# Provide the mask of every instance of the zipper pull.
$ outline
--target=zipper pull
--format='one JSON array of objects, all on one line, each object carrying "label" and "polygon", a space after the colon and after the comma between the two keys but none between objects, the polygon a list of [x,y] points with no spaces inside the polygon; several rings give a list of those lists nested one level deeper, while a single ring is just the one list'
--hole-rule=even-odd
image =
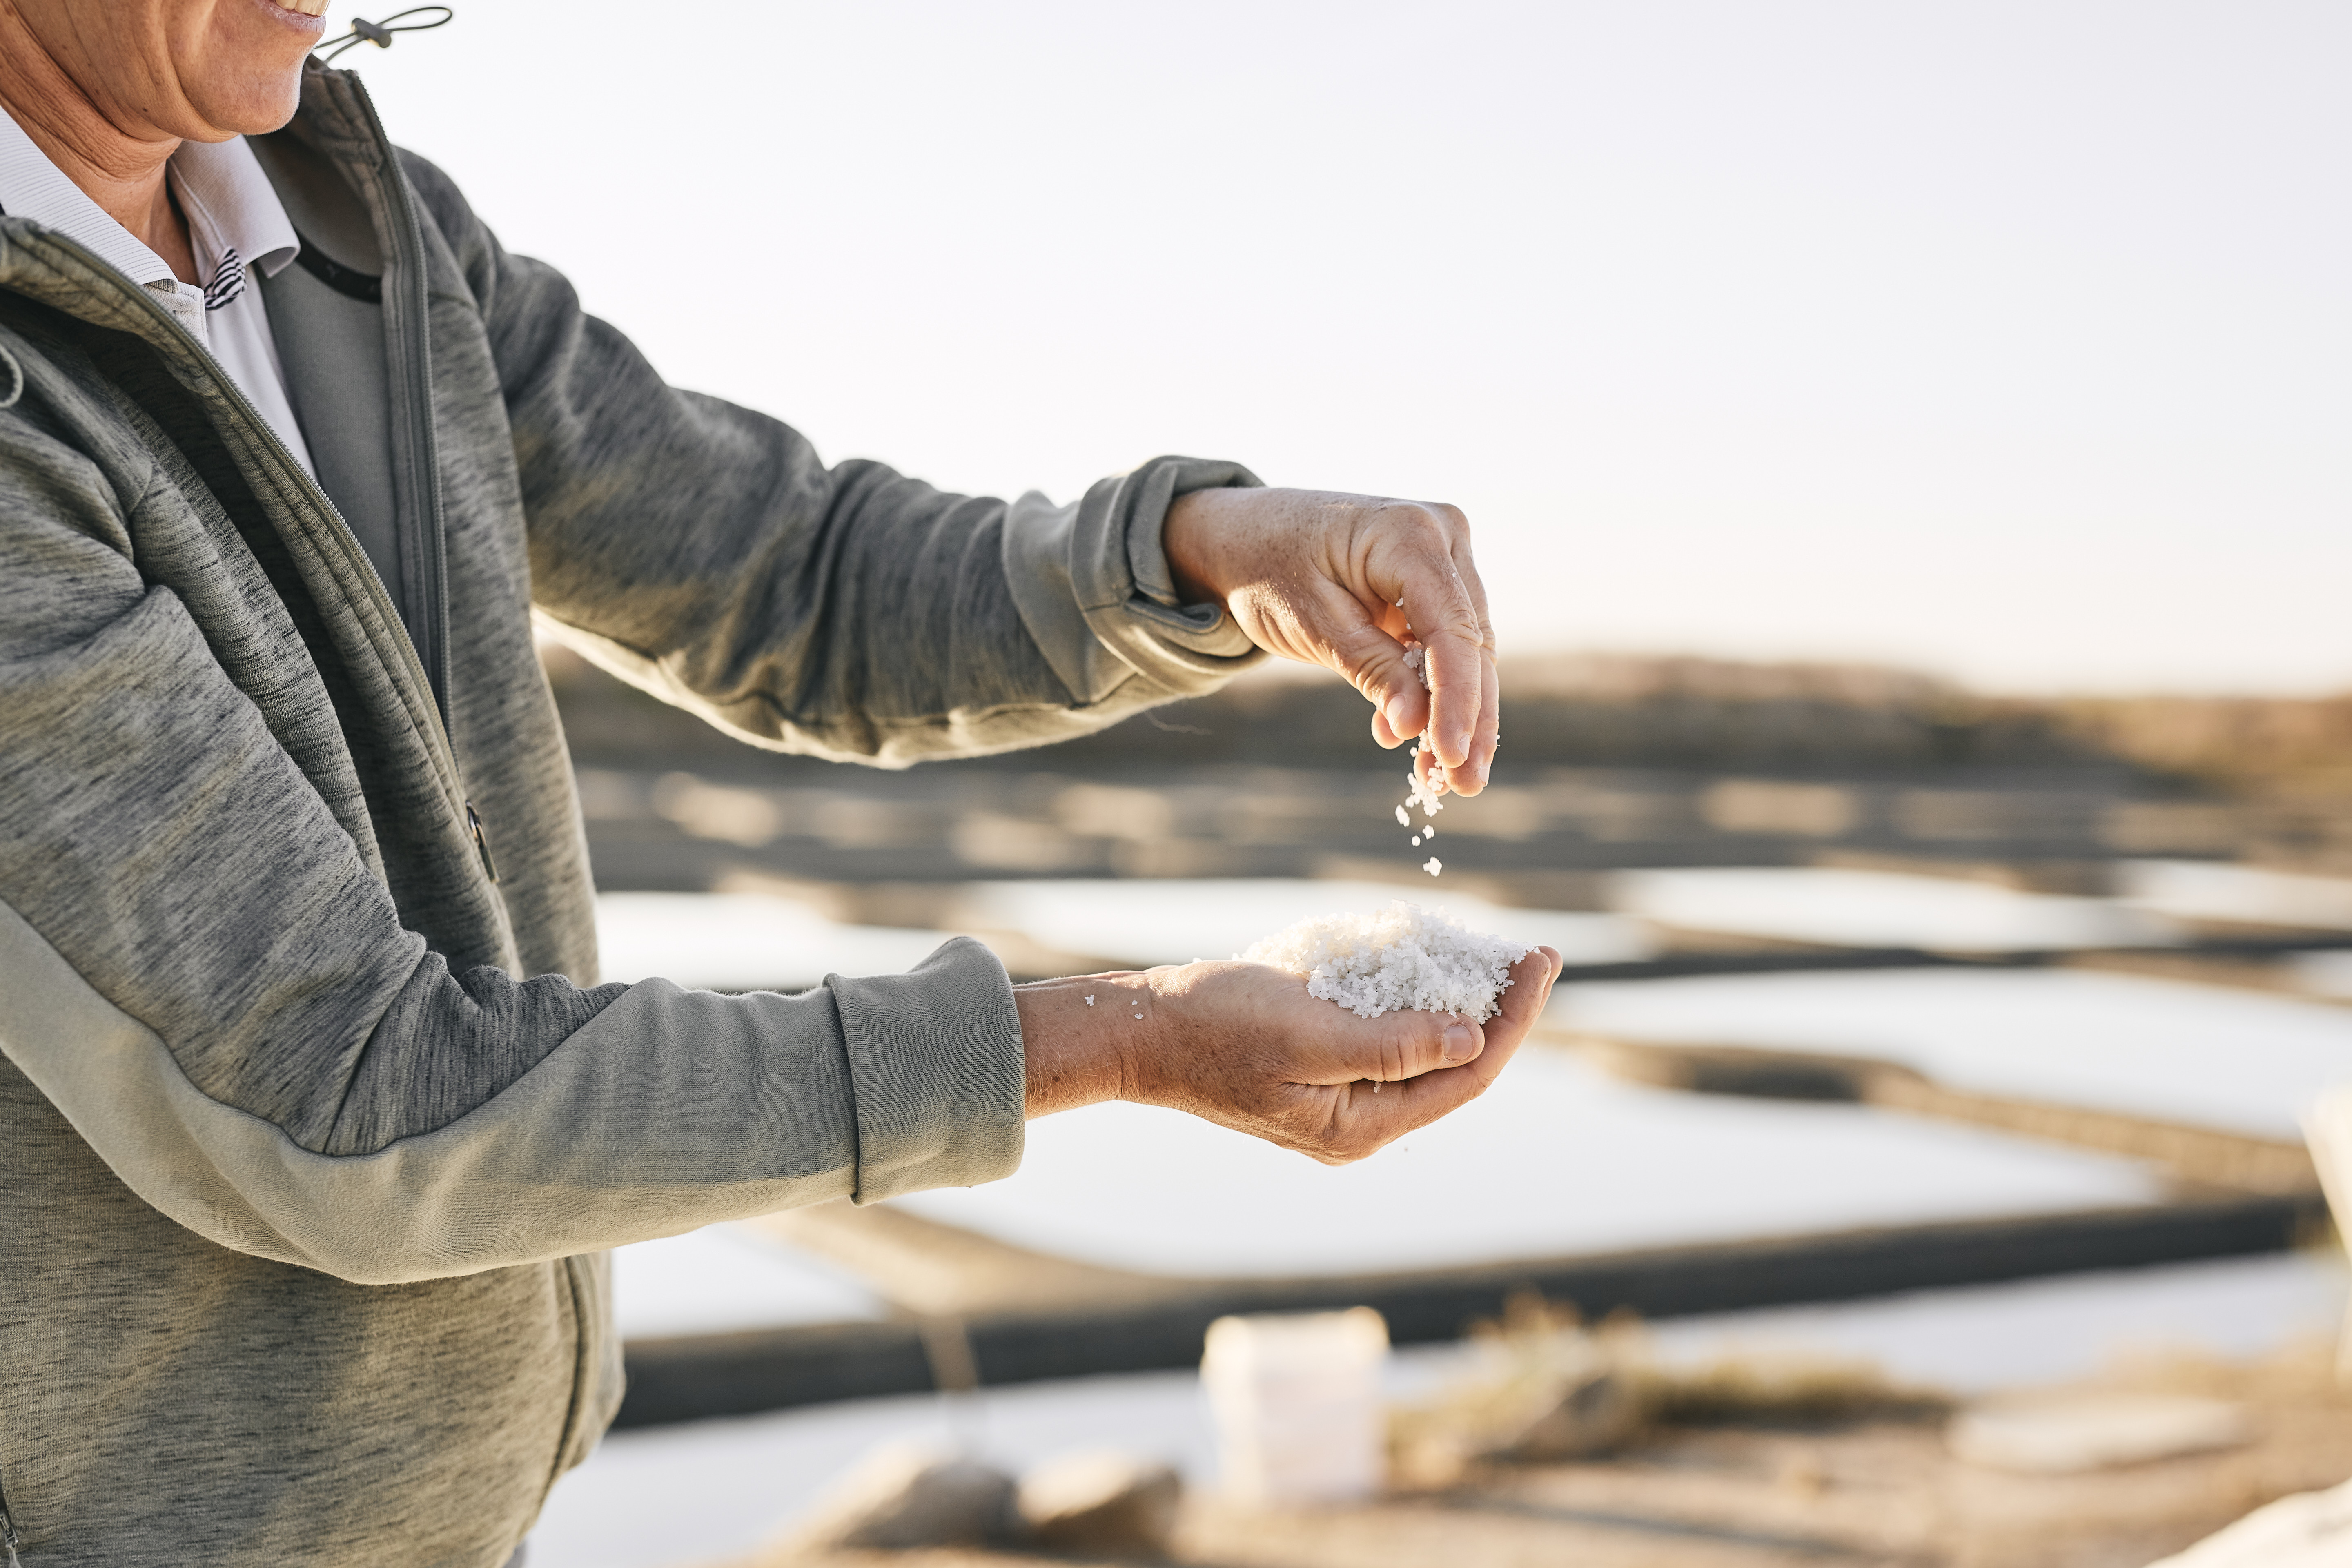
[{"label": "zipper pull", "polygon": [[[500,881],[499,874],[490,850],[483,820],[471,802],[467,801],[465,805],[467,823],[482,867],[488,880],[494,885]],[[13,1562],[7,1568],[16,1568]]]},{"label": "zipper pull", "polygon": [[20,1540],[4,1489],[0,1489],[0,1551],[5,1551],[5,1568],[23,1568],[18,1553]]}]

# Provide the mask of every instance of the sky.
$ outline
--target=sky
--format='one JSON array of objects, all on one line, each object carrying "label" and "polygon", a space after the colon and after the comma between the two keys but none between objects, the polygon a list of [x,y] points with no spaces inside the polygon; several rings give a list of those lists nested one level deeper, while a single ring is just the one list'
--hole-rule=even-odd
[{"label": "sky", "polygon": [[1897,662],[1998,690],[2320,692],[2352,685],[2352,9],[2318,0],[2049,0],[1375,4],[704,0],[693,6],[459,0],[450,26],[352,53],[394,138],[446,168],[510,248],[551,260],[675,383],[762,408],[804,430],[830,459],[872,456],[952,489],[1063,498],[1161,451],[1239,458],[1270,482],[1451,501],[1468,511],[1505,653],[1571,648]]}]

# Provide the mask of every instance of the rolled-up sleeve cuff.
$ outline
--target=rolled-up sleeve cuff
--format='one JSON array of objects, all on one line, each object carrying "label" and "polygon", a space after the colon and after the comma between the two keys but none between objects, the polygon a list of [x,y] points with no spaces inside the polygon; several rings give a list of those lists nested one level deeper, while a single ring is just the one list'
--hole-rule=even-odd
[{"label": "rolled-up sleeve cuff", "polygon": [[956,938],[907,973],[861,978],[827,977],[845,1041],[855,1102],[857,1142],[855,1201],[863,1204],[929,1188],[974,1184],[1012,1174],[1021,1162],[1026,1115],[1024,1038],[1009,978],[993,952],[971,938]]},{"label": "rolled-up sleeve cuff", "polygon": [[1220,460],[1162,456],[1125,475],[1099,480],[1077,503],[1058,508],[1034,493],[1013,503],[1003,533],[1007,572],[1024,623],[1057,674],[1080,703],[1098,702],[1138,675],[1170,697],[1205,694],[1263,657],[1219,605],[1180,604],[1161,539],[1167,512],[1176,497],[1202,489],[1257,486],[1262,482],[1242,465]]}]

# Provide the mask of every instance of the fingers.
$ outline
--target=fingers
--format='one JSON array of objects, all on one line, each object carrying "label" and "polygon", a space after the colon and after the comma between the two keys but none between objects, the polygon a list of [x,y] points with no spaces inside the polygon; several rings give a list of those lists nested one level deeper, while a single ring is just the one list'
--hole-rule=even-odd
[{"label": "fingers", "polygon": [[[1484,1093],[1507,1066],[1548,1003],[1562,965],[1558,951],[1540,946],[1512,968],[1512,984],[1503,994],[1501,1012],[1482,1026],[1455,1022],[1445,1015],[1406,1015],[1444,1025],[1478,1029],[1479,1049],[1468,1059],[1451,1058],[1402,1082],[1385,1082],[1377,1095],[1369,1083],[1345,1085],[1334,1113],[1330,1151],[1309,1151],[1327,1163],[1342,1163],[1364,1157],[1407,1132],[1433,1122]],[[1442,1037],[1443,1029],[1429,1028],[1423,1034]]]},{"label": "fingers", "polygon": [[1475,1061],[1485,1048],[1485,1033],[1478,1022],[1454,1014],[1403,1012],[1387,1015],[1367,1032],[1372,1037],[1357,1044],[1344,1068],[1352,1079],[1370,1079],[1390,1084],[1408,1081],[1431,1072]]},{"label": "fingers", "polygon": [[1499,1015],[1486,1023],[1486,1031],[1490,1048],[1503,1045],[1514,1050],[1542,1014],[1564,964],[1558,950],[1540,946],[1512,968],[1513,984],[1503,994]]},{"label": "fingers", "polygon": [[[1327,612],[1327,618],[1340,623],[1326,632],[1332,650],[1332,663],[1375,708],[1374,736],[1384,746],[1391,748],[1422,732],[1428,720],[1430,694],[1406,658],[1406,646],[1365,616],[1361,605],[1349,595],[1339,595]],[[1384,726],[1389,738],[1381,737]]]},{"label": "fingers", "polygon": [[1466,524],[1456,540],[1454,566],[1473,603],[1480,631],[1484,665],[1480,704],[1466,766],[1472,779],[1449,779],[1450,784],[1464,794],[1476,794],[1488,781],[1494,756],[1499,742],[1499,700],[1498,647],[1481,580],[1472,557]]},{"label": "fingers", "polygon": [[[1492,765],[1499,703],[1493,628],[1463,513],[1450,506],[1326,492],[1272,489],[1223,489],[1189,494],[1171,507],[1161,535],[1171,570],[1186,595],[1218,598],[1255,646],[1284,657],[1336,668],[1377,709],[1373,737],[1385,747],[1424,736],[1452,790],[1466,795],[1479,794]],[[1408,637],[1423,646],[1426,660],[1418,671],[1405,660]]]},{"label": "fingers", "polygon": [[1446,767],[1448,784],[1457,793],[1475,796],[1487,783],[1497,730],[1499,687],[1494,636],[1483,589],[1470,558],[1466,520],[1459,520],[1446,565],[1448,584],[1452,590],[1448,616],[1428,641],[1435,697],[1432,731],[1439,762]]},{"label": "fingers", "polygon": [[1467,519],[1449,506],[1412,506],[1410,519],[1390,526],[1400,534],[1395,550],[1382,563],[1397,573],[1395,597],[1401,597],[1413,634],[1426,647],[1431,708],[1426,731],[1427,742],[1451,788],[1465,795],[1478,794],[1486,782],[1494,749],[1499,703],[1494,638],[1484,591],[1470,554]]}]

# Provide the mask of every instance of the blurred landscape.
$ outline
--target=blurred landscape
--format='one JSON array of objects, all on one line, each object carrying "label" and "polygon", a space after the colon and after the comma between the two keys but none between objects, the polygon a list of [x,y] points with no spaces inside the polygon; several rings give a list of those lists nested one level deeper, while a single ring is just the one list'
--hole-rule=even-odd
[{"label": "blurred landscape", "polygon": [[[1175,1113],[1116,1104],[1033,1122],[1021,1172],[989,1186],[796,1212],[622,1250],[617,1273],[632,1384],[618,1432],[553,1500],[534,1545],[572,1568],[875,1560],[791,1531],[841,1506],[824,1489],[876,1443],[912,1436],[1013,1468],[1106,1446],[1173,1466],[1185,1497],[1177,1534],[1125,1555],[1281,1567],[1474,1561],[1741,1568],[1817,1560],[2041,1568],[2141,1568],[2270,1498],[2334,1481],[2352,1450],[2352,1405],[2321,1376],[2347,1279],[2300,1130],[2314,1096],[2352,1078],[2352,698],[2030,699],[1982,694],[1900,668],[1593,655],[1507,662],[1502,748],[1488,792],[1400,827],[1405,758],[1371,742],[1360,698],[1321,673],[1270,670],[1055,749],[883,772],[752,750],[552,647],[544,651],[579,769],[609,977],[787,990],[910,965],[951,932],[988,942],[1017,978],[1224,955],[1301,917],[1411,897],[1510,938],[1558,945],[1569,967],[1536,1037],[1489,1097],[1357,1165],[1333,1171]],[[1619,1379],[1796,1391],[1679,1405],[1570,1453],[1515,1452],[1415,1481],[1401,1458],[1387,1500],[1298,1516],[1236,1507],[1193,1367],[1219,1315],[1375,1306],[1401,1350],[1382,1376],[1398,1409],[1461,1407],[1478,1373],[1471,1326],[1530,1298],[1655,1331]],[[2063,1473],[2000,1476],[1955,1435],[2020,1397],[2141,1401],[2226,1435]],[[678,1500],[642,1527],[617,1500],[652,1488]],[[940,1565],[1026,1561],[1003,1545],[924,1559]],[[1837,1385],[1896,1392],[1821,1405],[1821,1364]]]},{"label": "blurred landscape", "polygon": [[[2180,698],[2035,700],[1981,696],[1920,674],[1864,666],[1745,664],[1699,658],[1567,656],[1505,661],[1504,738],[1492,789],[1444,816],[1445,884],[1506,902],[1570,910],[1598,907],[1595,871],[1656,867],[1864,867],[1990,879],[2048,891],[2105,892],[2126,858],[2210,858],[2305,873],[2352,873],[2352,699]],[[1405,762],[1370,742],[1361,698],[1320,672],[1263,669],[1213,697],[1168,706],[1054,749],[880,773],[756,751],[614,679],[562,648],[548,649],[550,667],[580,773],[600,888],[703,892],[746,876],[863,889],[982,877],[1367,877],[1424,885],[1391,817]],[[922,893],[844,895],[852,906],[905,915]]]}]

